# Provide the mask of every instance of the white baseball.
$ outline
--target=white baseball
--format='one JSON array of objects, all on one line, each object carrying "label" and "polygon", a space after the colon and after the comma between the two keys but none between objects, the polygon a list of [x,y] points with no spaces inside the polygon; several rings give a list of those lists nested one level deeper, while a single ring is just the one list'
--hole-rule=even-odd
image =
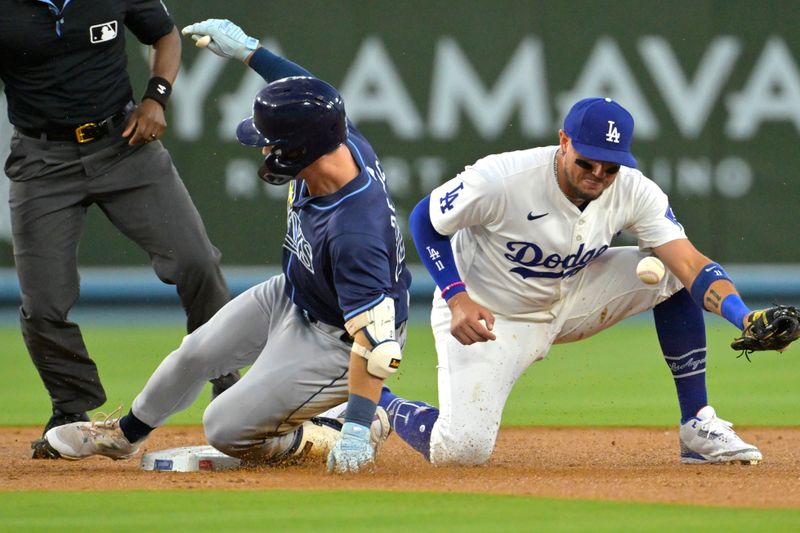
[{"label": "white baseball", "polygon": [[663,278],[665,274],[665,268],[662,262],[657,258],[653,256],[649,256],[640,260],[636,268],[636,273],[638,277],[643,283],[651,285],[659,283]]},{"label": "white baseball", "polygon": [[204,48],[208,46],[211,41],[211,37],[210,35],[206,35],[196,40],[196,47],[200,48]]}]

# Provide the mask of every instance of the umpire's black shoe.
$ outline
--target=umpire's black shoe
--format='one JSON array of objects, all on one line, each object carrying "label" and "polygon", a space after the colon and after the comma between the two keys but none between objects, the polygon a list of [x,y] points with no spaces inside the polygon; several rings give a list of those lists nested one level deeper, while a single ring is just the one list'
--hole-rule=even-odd
[{"label": "umpire's black shoe", "polygon": [[57,459],[61,456],[56,451],[52,449],[44,438],[44,434],[52,428],[63,425],[75,422],[87,422],[91,420],[86,412],[72,413],[66,413],[54,407],[52,415],[45,427],[41,438],[31,443],[32,453],[32,459]]},{"label": "umpire's black shoe", "polygon": [[237,370],[233,372],[211,380],[209,381],[212,385],[212,392],[211,399],[213,400],[223,392],[235,384],[240,378],[240,374]]}]

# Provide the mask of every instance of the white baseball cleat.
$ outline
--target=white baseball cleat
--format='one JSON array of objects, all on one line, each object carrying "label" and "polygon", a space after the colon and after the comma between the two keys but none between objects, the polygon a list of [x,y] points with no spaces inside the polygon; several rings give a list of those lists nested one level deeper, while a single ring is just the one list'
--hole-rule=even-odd
[{"label": "white baseball cleat", "polygon": [[326,461],[328,454],[340,436],[341,424],[334,419],[315,417],[303,423],[298,433],[299,438],[286,453],[275,459],[270,461],[270,464],[293,464],[301,462],[316,462],[321,463]]},{"label": "white baseball cleat", "polygon": [[[325,462],[331,449],[339,439],[342,426],[344,422],[344,409],[340,409],[334,412],[328,411],[322,415],[336,414],[342,417],[322,416],[315,417],[302,424],[299,439],[286,453],[270,462],[272,464],[282,464],[302,462]],[[373,447],[376,456],[391,432],[387,414],[383,408],[378,407],[370,429],[370,442]]]},{"label": "white baseball cleat", "polygon": [[698,412],[696,416],[681,425],[679,434],[681,455],[681,463],[688,464],[731,463],[750,464],[759,464],[762,460],[762,454],[756,447],[743,441],[732,429],[733,424],[717,417],[714,408],[710,406],[705,406]]},{"label": "white baseball cleat", "polygon": [[90,422],[77,422],[56,427],[49,430],[44,437],[50,447],[58,453],[61,458],[69,460],[78,460],[97,455],[105,456],[116,460],[129,459],[138,452],[138,445],[129,442],[119,427],[119,418],[111,418],[119,411],[116,411],[110,415],[99,413],[94,414],[96,419]]}]

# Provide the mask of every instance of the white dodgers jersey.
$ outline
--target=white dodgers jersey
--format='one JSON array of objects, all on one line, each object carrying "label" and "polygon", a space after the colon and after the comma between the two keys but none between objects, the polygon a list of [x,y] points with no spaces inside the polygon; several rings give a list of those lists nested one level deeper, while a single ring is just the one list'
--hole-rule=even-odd
[{"label": "white dodgers jersey", "polygon": [[591,276],[591,263],[608,249],[613,237],[623,231],[636,237],[642,249],[652,248],[686,236],[670,209],[667,197],[657,185],[637,170],[622,166],[614,183],[582,211],[568,200],[558,186],[555,171],[555,156],[558,148],[552,146],[487,156],[433,191],[430,198],[430,217],[435,230],[443,235],[452,235],[451,244],[459,272],[472,298],[497,314],[524,317],[550,311],[575,285],[577,274],[587,268],[585,276]]}]

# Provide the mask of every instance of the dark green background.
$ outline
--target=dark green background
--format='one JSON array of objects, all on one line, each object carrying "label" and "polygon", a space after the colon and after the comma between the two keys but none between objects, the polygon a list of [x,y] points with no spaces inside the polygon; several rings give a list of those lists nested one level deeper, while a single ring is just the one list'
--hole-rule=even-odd
[{"label": "dark green background", "polygon": [[[445,163],[444,180],[485,154],[556,143],[558,125],[563,117],[558,98],[573,89],[601,40],[614,42],[661,128],[656,139],[635,139],[634,150],[643,171],[649,176],[655,159],[666,161],[673,170],[680,158],[706,158],[713,163],[732,156],[745,160],[754,172],[754,184],[744,198],[725,198],[714,186],[707,195],[668,190],[674,210],[697,247],[718,261],[740,263],[797,262],[798,120],[783,115],[764,123],[750,139],[734,140],[724,132],[730,112],[725,101],[746,86],[770,38],[787,45],[796,77],[800,54],[799,19],[795,2],[711,1],[673,2],[639,1],[600,2],[468,1],[260,1],[166,2],[179,27],[209,17],[230,18],[255,37],[275,39],[285,55],[339,87],[367,38],[380,39],[425,125],[419,138],[399,138],[385,122],[362,120],[357,123],[383,159],[400,158],[412,163],[422,157],[442,157]],[[284,224],[284,199],[267,196],[259,182],[256,195],[232,197],[225,190],[225,167],[233,158],[259,164],[260,154],[219,135],[220,103],[238,90],[246,71],[241,64],[229,60],[214,83],[202,109],[203,127],[195,141],[176,134],[177,117],[174,104],[167,110],[171,129],[164,139],[206,223],[211,238],[222,251],[224,264],[278,264]],[[543,45],[548,103],[553,124],[549,134],[536,137],[522,135],[516,112],[498,137],[485,140],[462,113],[459,131],[453,138],[436,139],[428,127],[435,47],[444,38],[453,38],[489,92],[524,38],[536,38]],[[742,46],[707,120],[695,139],[682,134],[647,68],[640,49],[642,38],[650,36],[666,38],[685,77],[691,81],[711,43],[720,36],[733,36]],[[80,252],[83,265],[144,264],[147,257],[118,233],[97,209],[93,209]],[[431,187],[421,185],[418,174],[411,172],[409,181],[393,192],[403,216]],[[148,75],[142,52],[129,36],[130,65],[136,93],[140,95]],[[197,51],[188,39],[184,41],[184,74],[208,51]],[[0,266],[12,265],[11,247],[0,243]],[[257,87],[242,99],[244,114]],[[776,97],[787,88],[775,87]]]}]

